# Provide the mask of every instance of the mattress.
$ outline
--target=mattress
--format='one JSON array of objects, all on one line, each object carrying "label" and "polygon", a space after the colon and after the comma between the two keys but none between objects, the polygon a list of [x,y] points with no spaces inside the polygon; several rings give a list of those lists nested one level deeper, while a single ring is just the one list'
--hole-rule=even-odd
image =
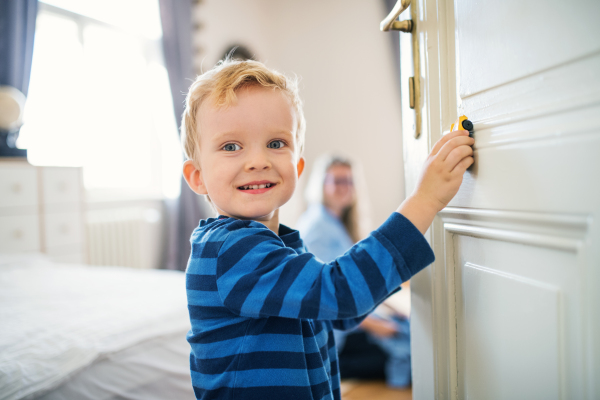
[{"label": "mattress", "polygon": [[190,348],[186,341],[184,332],[156,338],[136,344],[121,351],[109,354],[101,357],[56,388],[36,399],[41,400],[125,400],[191,400],[195,399],[190,376],[189,363]]},{"label": "mattress", "polygon": [[[158,372],[161,356],[168,360],[172,355],[173,363],[164,362],[164,369],[181,371],[188,368],[189,347],[185,341],[185,333],[190,329],[186,303],[184,273],[161,270],[138,270],[116,267],[95,267],[86,265],[56,264],[38,255],[14,256],[0,255],[0,400],[28,399],[60,395],[59,389],[70,390],[78,384],[89,390],[92,377],[111,376],[114,380],[96,381],[110,393],[128,393],[129,397],[118,395],[113,398],[132,398],[145,387],[151,388],[152,379],[145,379]],[[124,389],[116,382],[129,381],[133,387]],[[140,376],[137,385],[126,376]],[[61,398],[87,398],[79,395]]]}]

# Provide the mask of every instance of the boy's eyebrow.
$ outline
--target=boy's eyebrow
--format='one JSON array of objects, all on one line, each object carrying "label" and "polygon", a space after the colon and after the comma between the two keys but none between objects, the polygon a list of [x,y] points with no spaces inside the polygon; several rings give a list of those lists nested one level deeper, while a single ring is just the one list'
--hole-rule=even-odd
[{"label": "boy's eyebrow", "polygon": [[214,137],[213,135],[212,141],[220,142],[221,141],[231,136],[236,136],[236,132],[234,131],[225,131],[223,132],[217,133]]},{"label": "boy's eyebrow", "polygon": [[272,133],[274,134],[283,135],[292,137],[293,139],[295,135],[291,132],[289,130],[283,129],[281,130],[277,130]]},{"label": "boy's eyebrow", "polygon": [[[215,142],[219,142],[224,141],[232,137],[238,136],[241,133],[234,131],[223,131],[225,132],[220,132],[213,136],[212,141]],[[286,129],[276,129],[272,131],[272,134],[277,135],[281,135],[288,136],[293,139],[294,139],[295,135],[293,133]]]}]

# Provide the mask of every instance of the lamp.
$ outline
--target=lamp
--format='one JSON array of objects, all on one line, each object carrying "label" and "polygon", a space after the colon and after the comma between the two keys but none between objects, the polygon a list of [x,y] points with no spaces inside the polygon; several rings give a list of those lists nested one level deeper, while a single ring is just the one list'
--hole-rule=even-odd
[{"label": "lamp", "polygon": [[15,148],[20,129],[23,124],[23,112],[26,100],[25,96],[22,92],[15,88],[10,86],[0,86],[0,157],[27,157],[27,150]]}]

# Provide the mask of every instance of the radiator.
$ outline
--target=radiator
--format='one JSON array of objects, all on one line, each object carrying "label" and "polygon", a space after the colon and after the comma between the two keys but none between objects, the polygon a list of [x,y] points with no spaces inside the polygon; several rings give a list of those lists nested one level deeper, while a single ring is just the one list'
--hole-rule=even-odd
[{"label": "radiator", "polygon": [[162,240],[162,216],[160,211],[154,208],[132,207],[87,211],[86,216],[86,229],[88,248],[88,263],[93,265],[112,266],[124,266],[136,268],[158,268],[161,260]]}]

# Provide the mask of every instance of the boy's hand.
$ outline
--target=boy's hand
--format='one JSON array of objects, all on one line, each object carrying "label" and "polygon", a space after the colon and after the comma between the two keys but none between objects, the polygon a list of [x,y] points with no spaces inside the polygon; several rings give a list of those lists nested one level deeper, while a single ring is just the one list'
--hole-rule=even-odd
[{"label": "boy's hand", "polygon": [[427,230],[436,214],[445,207],[456,194],[461,185],[464,173],[469,166],[474,162],[472,145],[474,144],[474,139],[469,137],[468,131],[461,130],[452,132],[442,137],[434,146],[426,161],[416,188],[413,194],[403,202],[397,211],[402,214],[408,219],[423,233]]},{"label": "boy's hand", "polygon": [[434,146],[424,165],[417,187],[413,195],[421,199],[421,201],[430,203],[432,207],[436,209],[436,213],[444,208],[456,194],[462,182],[463,176],[466,170],[473,162],[473,150],[471,146],[474,144],[474,139],[469,137],[468,131],[461,130],[449,133],[441,138]]}]

